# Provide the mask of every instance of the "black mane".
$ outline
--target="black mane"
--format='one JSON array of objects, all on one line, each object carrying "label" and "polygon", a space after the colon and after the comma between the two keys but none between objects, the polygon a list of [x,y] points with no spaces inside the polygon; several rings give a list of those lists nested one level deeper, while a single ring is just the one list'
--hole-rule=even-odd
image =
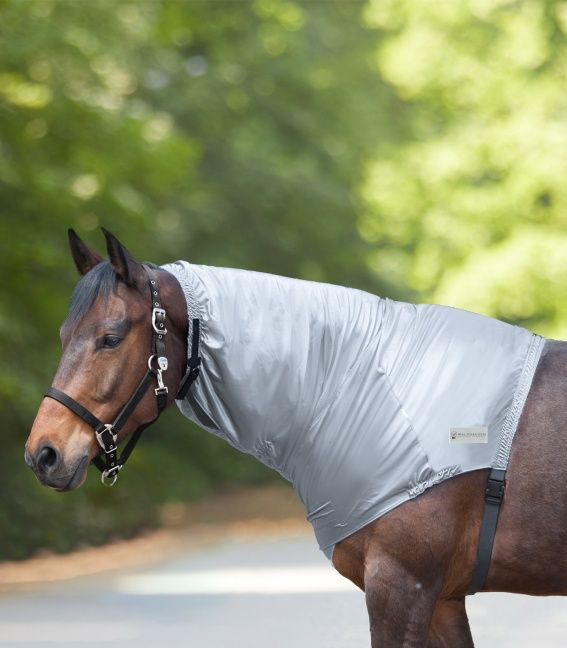
[{"label": "black mane", "polygon": [[[65,324],[72,327],[76,326],[89,310],[97,298],[100,297],[104,300],[108,299],[111,292],[115,291],[118,280],[114,269],[110,262],[106,260],[99,263],[86,274],[82,277],[75,287],[70,300],[69,311]],[[143,264],[154,269],[160,269],[156,264],[149,262]]]},{"label": "black mane", "polygon": [[109,261],[102,261],[81,278],[74,290],[70,299],[69,312],[65,323],[74,327],[86,314],[99,296],[104,300],[108,298],[111,292],[115,290],[117,282],[117,277],[113,267]]}]

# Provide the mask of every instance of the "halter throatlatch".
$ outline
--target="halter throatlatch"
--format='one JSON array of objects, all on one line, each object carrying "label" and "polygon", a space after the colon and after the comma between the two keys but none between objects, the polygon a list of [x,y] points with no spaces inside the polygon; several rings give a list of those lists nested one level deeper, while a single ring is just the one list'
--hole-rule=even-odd
[{"label": "halter throatlatch", "polygon": [[[113,423],[103,423],[85,407],[57,388],[50,387],[44,395],[61,403],[94,429],[97,440],[102,449],[101,453],[93,458],[92,462],[101,472],[102,483],[110,487],[116,483],[118,472],[122,469],[144,430],[156,420],[167,405],[168,389],[163,380],[163,374],[168,368],[168,361],[166,353],[165,337],[167,333],[166,322],[166,311],[161,302],[160,298],[158,278],[156,272],[148,266],[144,266],[149,278],[152,303],[151,323],[152,327],[152,352],[148,359],[148,369],[132,395],[119,412]],[[154,380],[156,385],[154,389],[157,405],[157,414],[155,418],[136,429],[119,457],[117,443],[118,435]],[[195,318],[192,322],[192,332],[191,355],[188,362],[187,371],[181,381],[177,399],[184,398],[192,384],[199,374],[201,361],[199,354],[199,320]]]}]

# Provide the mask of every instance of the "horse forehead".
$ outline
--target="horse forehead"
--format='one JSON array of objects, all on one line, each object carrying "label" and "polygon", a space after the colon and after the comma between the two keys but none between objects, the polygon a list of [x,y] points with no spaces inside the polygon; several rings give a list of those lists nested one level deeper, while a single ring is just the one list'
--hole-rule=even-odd
[{"label": "horse forehead", "polygon": [[60,329],[60,337],[65,348],[72,339],[79,339],[88,337],[101,325],[112,322],[122,322],[127,320],[131,323],[142,317],[148,307],[143,299],[118,291],[104,299],[99,297],[94,302],[90,309],[80,321],[74,324],[68,320],[64,321]]},{"label": "horse forehead", "polygon": [[119,290],[110,295],[105,299],[97,299],[87,315],[92,321],[121,320],[141,314],[142,311],[148,310],[149,306],[145,302],[142,304],[140,299],[123,290]]}]

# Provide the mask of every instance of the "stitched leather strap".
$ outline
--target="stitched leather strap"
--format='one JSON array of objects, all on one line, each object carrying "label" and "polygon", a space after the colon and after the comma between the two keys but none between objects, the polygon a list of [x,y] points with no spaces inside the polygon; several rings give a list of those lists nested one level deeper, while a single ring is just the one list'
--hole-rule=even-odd
[{"label": "stitched leather strap", "polygon": [[101,421],[88,410],[59,389],[50,386],[45,393],[45,396],[49,397],[61,403],[73,412],[93,428],[96,429],[103,425]]},{"label": "stitched leather strap", "polygon": [[[148,370],[130,398],[117,416],[112,426],[115,432],[118,433],[123,427],[143,397],[155,378],[155,372]],[[158,413],[162,413],[160,409]]]},{"label": "stitched leather strap", "polygon": [[166,321],[166,312],[162,305],[159,289],[159,283],[157,274],[149,265],[144,265],[149,278],[149,285],[152,303],[152,325],[153,329],[152,344],[153,352],[157,359],[158,381],[158,386],[155,391],[159,414],[167,405],[168,388],[163,385],[161,377],[161,372],[168,370],[168,361],[166,353],[165,336],[167,334]]}]

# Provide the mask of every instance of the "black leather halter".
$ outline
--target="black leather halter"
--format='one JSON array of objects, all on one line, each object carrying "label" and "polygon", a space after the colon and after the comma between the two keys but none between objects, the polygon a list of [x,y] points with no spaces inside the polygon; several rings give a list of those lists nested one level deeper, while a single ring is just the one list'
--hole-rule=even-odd
[{"label": "black leather halter", "polygon": [[[148,359],[148,370],[125,405],[121,408],[113,423],[103,423],[85,407],[59,389],[50,387],[44,395],[61,403],[94,429],[97,440],[102,449],[101,453],[93,458],[92,462],[101,472],[102,483],[108,486],[114,485],[118,476],[118,472],[122,469],[144,430],[156,420],[167,406],[168,390],[163,381],[163,374],[168,368],[168,361],[166,353],[165,338],[167,333],[166,322],[166,313],[160,298],[158,276],[151,267],[144,265],[149,278],[152,303],[151,323],[152,327],[152,352]],[[155,418],[137,428],[118,457],[117,436],[155,379],[157,385],[154,390],[157,403],[157,414]],[[199,319],[193,319],[192,324],[192,334],[191,353],[185,374],[181,381],[176,399],[183,399],[199,374],[201,362],[199,351],[200,330]]]}]

